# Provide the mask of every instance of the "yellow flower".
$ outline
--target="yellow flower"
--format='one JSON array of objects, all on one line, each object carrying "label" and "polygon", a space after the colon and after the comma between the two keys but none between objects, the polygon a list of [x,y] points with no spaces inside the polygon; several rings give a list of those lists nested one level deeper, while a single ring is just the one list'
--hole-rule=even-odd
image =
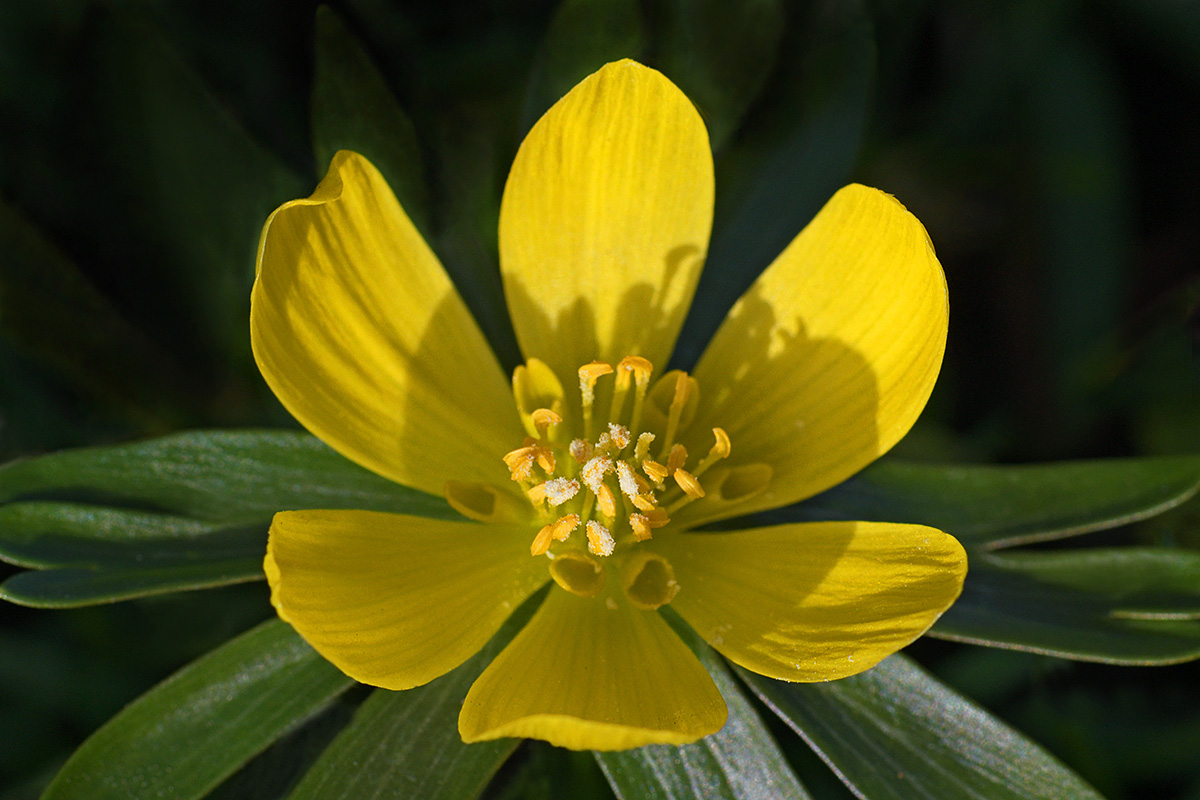
[{"label": "yellow flower", "polygon": [[841,189],[736,304],[691,374],[660,371],[672,352],[704,259],[712,219],[713,169],[706,128],[688,99],[658,71],[624,60],[591,75],[549,110],[521,145],[504,190],[499,227],[501,269],[509,311],[526,362],[509,381],[448,277],[373,165],[356,153],[340,152],[312,197],[284,204],[263,229],[251,310],[252,342],[260,370],[277,397],[305,427],[351,460],[401,484],[442,495],[470,521],[448,521],[377,512],[317,510],[278,513],[272,524],[265,566],[277,612],[325,657],[362,683],[397,690],[427,683],[475,654],[523,599],[553,580],[540,609],[469,690],[458,724],[464,741],[526,735],[571,748],[611,749],[693,741],[723,726],[726,706],[709,676],[656,610],[668,604],[718,651],[749,670],[786,681],[828,681],[862,671],[921,635],[960,593],[967,563],[954,538],[923,526],[867,522],[791,524],[719,533],[700,533],[699,526],[799,501],[840,482],[889,449],[909,429],[929,396],[943,357],[947,325],[945,280],[922,225],[892,197],[861,185]]}]

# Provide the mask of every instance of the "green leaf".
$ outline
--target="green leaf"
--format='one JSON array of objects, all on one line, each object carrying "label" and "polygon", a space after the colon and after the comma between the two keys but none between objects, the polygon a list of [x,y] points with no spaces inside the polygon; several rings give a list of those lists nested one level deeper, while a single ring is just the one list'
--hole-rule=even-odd
[{"label": "green leaf", "polygon": [[677,625],[676,629],[693,649],[713,678],[729,708],[728,723],[718,732],[692,744],[679,747],[656,745],[623,751],[596,752],[595,756],[615,793],[622,800],[649,798],[674,800],[808,800],[810,796],[799,783],[769,732],[720,657],[693,632]]},{"label": "green leaf", "polygon": [[887,462],[876,464],[842,484],[795,506],[754,516],[759,525],[785,521],[860,520],[903,522],[931,525],[957,537],[967,548],[988,550],[1067,537],[1132,523],[1166,511],[1194,496],[1200,488],[1200,457],[1172,457],[1085,461],[1021,466],[984,466],[950,467]]},{"label": "green leaf", "polygon": [[870,19],[859,9],[832,20],[814,20],[816,44],[795,32],[783,43],[781,60],[770,89],[761,98],[756,109],[762,112],[747,123],[737,141],[727,149],[717,163],[717,203],[709,255],[673,361],[686,368],[694,364],[731,305],[852,175],[865,129],[875,73],[876,53]]},{"label": "green leaf", "polygon": [[366,156],[381,172],[417,228],[428,237],[430,232],[429,199],[419,143],[413,124],[397,103],[386,81],[376,68],[367,52],[336,14],[325,5],[317,9],[315,71],[310,110],[314,153],[319,174],[323,174],[336,151],[342,149],[354,150]]},{"label": "green leaf", "polygon": [[557,8],[545,35],[527,89],[521,125],[522,132],[527,132],[547,109],[583,79],[606,63],[625,58],[639,58],[645,43],[642,17],[637,0],[565,0]]},{"label": "green leaf", "polygon": [[657,52],[656,65],[683,90],[704,116],[714,151],[719,151],[738,126],[746,112],[757,97],[776,62],[784,28],[784,13],[778,0],[751,0],[735,3],[718,0],[657,0],[647,5],[652,18]]},{"label": "green leaf", "polygon": [[105,800],[109,798],[150,797],[184,800],[201,797],[277,739],[323,709],[354,682],[315,653],[286,623],[274,620],[261,625],[189,665],[127,707],[91,737],[69,759],[45,793],[42,800]]},{"label": "green leaf", "polygon": [[461,742],[456,721],[469,687],[505,645],[524,626],[545,595],[541,591],[519,608],[481,651],[456,669],[426,685],[399,692],[377,689],[359,708],[353,719],[323,753],[290,796],[290,800],[367,800],[371,798],[411,797],[426,800],[466,800],[477,797],[492,776],[516,748],[520,740],[506,739],[468,745]]},{"label": "green leaf", "polygon": [[455,515],[443,499],[395,484],[350,462],[307,433],[276,430],[214,431],[184,432],[138,443],[66,451],[0,466],[0,502],[31,496],[74,496],[212,521],[246,524],[267,520],[279,510],[314,508],[360,508],[453,519]]},{"label": "green leaf", "polygon": [[1076,800],[1100,800],[1099,794],[1035,743],[1029,741],[965,698],[948,689],[903,655],[894,655],[863,674],[824,684],[789,684],[738,670],[763,701],[808,742],[855,793],[873,800]]},{"label": "green leaf", "polygon": [[1106,663],[1137,665],[1166,664],[1200,658],[1200,553],[1144,548],[1101,549],[994,553],[973,555],[963,594],[929,633],[942,638]]},{"label": "green leaf", "polygon": [[0,559],[42,571],[16,574],[0,586],[0,598],[32,607],[67,607],[115,601],[173,591],[213,587],[263,578],[262,562],[270,520],[276,511],[309,508],[362,508],[447,518],[456,516],[442,499],[394,484],[350,462],[308,434],[290,431],[212,431],[185,433],[134,444],[66,451],[0,467],[0,502],[29,497],[53,498],[0,505]]}]

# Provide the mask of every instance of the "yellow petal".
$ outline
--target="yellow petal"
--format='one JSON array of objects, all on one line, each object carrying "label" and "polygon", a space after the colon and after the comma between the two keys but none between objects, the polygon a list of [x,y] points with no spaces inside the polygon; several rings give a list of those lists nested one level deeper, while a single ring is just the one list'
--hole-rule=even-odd
[{"label": "yellow petal", "polygon": [[510,483],[499,458],[524,436],[505,378],[489,347],[437,259],[420,236],[376,169],[360,155],[342,150],[334,158],[328,174],[310,198],[287,203],[271,214],[262,233],[251,310],[251,339],[260,371],[278,398],[304,426],[343,455],[392,480],[440,495],[446,479]]},{"label": "yellow petal", "polygon": [[875,189],[854,185],[842,188],[734,306],[694,371],[701,390],[700,410],[689,432],[698,439],[685,442],[698,452],[710,444],[709,429],[719,426],[729,433],[733,451],[729,464],[766,463],[774,474],[767,491],[727,507],[719,501],[694,503],[678,517],[692,526],[719,517],[784,505],[811,496],[849,477],[892,447],[910,428],[928,399],[940,368],[947,334],[947,296],[944,276],[922,224],[892,197]]},{"label": "yellow petal", "polygon": [[680,589],[671,606],[718,651],[737,664],[774,679],[809,682],[837,679],[863,671],[920,636],[959,595],[967,568],[964,550],[953,537],[925,526],[864,522],[794,524],[724,533],[688,533],[654,538],[655,548],[672,563]]},{"label": "yellow petal", "polygon": [[656,612],[635,610],[622,601],[607,604],[604,597],[584,598],[553,588],[532,620],[475,682],[467,696],[458,723],[463,741],[470,742],[507,737],[534,737],[571,749],[616,750],[657,743],[684,744],[719,730],[726,720],[726,707],[709,674]]},{"label": "yellow petal", "polygon": [[616,364],[625,355],[642,355],[658,366],[666,364],[691,299],[708,244],[713,208],[713,166],[706,129],[694,106],[669,80],[656,71],[628,60],[611,63],[583,81],[549,110],[532,129],[519,149],[504,191],[499,224],[500,259],[507,300],[522,353],[546,361],[559,376],[572,376],[578,366],[596,359]]},{"label": "yellow petal", "polygon": [[425,683],[456,667],[480,649],[515,608],[549,578],[545,562],[528,556],[528,525],[511,528],[364,511],[322,510],[277,513],[271,527],[265,567],[276,609],[319,653],[357,681],[389,689],[404,689]]}]

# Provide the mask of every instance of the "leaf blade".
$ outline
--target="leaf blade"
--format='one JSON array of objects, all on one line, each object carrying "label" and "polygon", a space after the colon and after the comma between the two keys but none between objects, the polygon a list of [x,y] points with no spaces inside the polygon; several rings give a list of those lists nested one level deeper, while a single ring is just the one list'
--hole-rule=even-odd
[{"label": "leaf blade", "polygon": [[1200,457],[1178,457],[1119,459],[1012,466],[981,466],[951,467],[890,462],[876,464],[839,486],[794,506],[755,516],[760,522],[854,519],[875,519],[931,525],[955,536],[969,549],[998,549],[1026,543],[1063,538],[1127,524],[1153,516],[1181,504],[1200,491]]},{"label": "leaf blade", "polygon": [[43,795],[43,800],[100,800],[140,796],[188,800],[201,797],[272,742],[319,711],[354,683],[313,651],[283,621],[270,620],[189,665],[135,701],[94,734],[68,760]]},{"label": "leaf blade", "polygon": [[1038,746],[940,683],[905,656],[895,655],[863,674],[824,684],[788,684],[739,670],[741,675],[764,702],[805,739],[856,794],[876,800],[1052,800],[1101,800],[1095,790]]},{"label": "leaf blade", "polygon": [[939,638],[1095,662],[1128,665],[1165,665],[1200,658],[1200,553],[1151,548],[1091,549],[1087,550],[1011,552],[976,556],[962,595],[929,632]]}]

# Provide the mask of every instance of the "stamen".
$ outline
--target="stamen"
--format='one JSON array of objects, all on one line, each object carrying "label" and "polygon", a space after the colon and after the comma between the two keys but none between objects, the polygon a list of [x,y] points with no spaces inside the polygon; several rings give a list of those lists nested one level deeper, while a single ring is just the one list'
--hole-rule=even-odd
[{"label": "stamen", "polygon": [[[677,375],[672,399],[668,412],[668,422],[663,447],[664,451],[673,444],[684,408],[689,398],[691,385],[687,373],[680,371]],[[660,451],[660,459],[662,456],[662,451]]]},{"label": "stamen", "polygon": [[615,498],[612,492],[606,484],[600,483],[595,493],[597,506],[606,519],[611,519],[615,518],[617,512]]},{"label": "stamen", "polygon": [[609,440],[615,447],[617,452],[623,451],[630,443],[631,437],[629,429],[622,425],[610,422],[608,426],[609,430]]},{"label": "stamen", "polygon": [[503,457],[503,461],[510,470],[511,476],[514,481],[526,481],[531,478],[533,465],[536,457],[532,446],[527,445],[509,452]]},{"label": "stamen", "polygon": [[559,506],[576,495],[581,487],[577,480],[565,478],[555,478],[540,485],[551,506]]},{"label": "stamen", "polygon": [[655,461],[648,459],[644,459],[641,463],[642,468],[645,473],[655,484],[658,488],[662,488],[665,479],[671,474],[667,467]]},{"label": "stamen", "polygon": [[650,511],[656,508],[655,500],[653,495],[647,493],[631,498],[634,506],[643,511]]},{"label": "stamen", "polygon": [[512,382],[514,397],[523,425],[530,436],[540,436],[532,418],[532,412],[539,408],[546,408],[558,414],[562,414],[564,394],[561,384],[551,368],[539,359],[531,358],[526,364],[520,365],[515,369]]},{"label": "stamen", "polygon": [[544,526],[536,535],[530,548],[530,552],[534,556],[545,554],[549,549],[552,540],[557,541],[564,541],[580,525],[580,517],[574,513],[562,517],[555,521]]},{"label": "stamen", "polygon": [[655,509],[645,513],[650,528],[655,529],[663,527],[670,522],[667,510],[660,508]]},{"label": "stamen", "polygon": [[585,463],[580,473],[580,477],[584,484],[594,493],[599,494],[599,487],[603,485],[602,481],[605,475],[613,469],[613,460],[606,455],[597,455]]},{"label": "stamen", "polygon": [[685,446],[681,444],[675,444],[671,450],[668,458],[666,467],[668,474],[673,474],[686,463],[687,455],[687,451]]},{"label": "stamen", "polygon": [[618,461],[616,464],[616,470],[620,487],[623,494],[632,501],[640,494],[635,475],[632,469],[626,461]]},{"label": "stamen", "polygon": [[630,515],[628,520],[631,528],[638,542],[649,540],[652,537],[649,519],[644,515],[639,513],[635,513]]},{"label": "stamen", "polygon": [[609,530],[598,522],[591,520],[586,523],[586,532],[589,550],[595,555],[606,556],[611,555],[615,547],[615,542]]},{"label": "stamen", "polygon": [[639,434],[635,448],[634,456],[634,460],[639,463],[645,461],[649,456],[649,448],[655,437],[654,433],[647,432]]},{"label": "stamen", "polygon": [[552,451],[544,447],[534,445],[533,450],[537,462],[547,474],[552,474],[555,470],[556,464],[556,460]]},{"label": "stamen", "polygon": [[709,452],[693,470],[693,474],[697,477],[701,476],[709,467],[717,461],[729,457],[731,450],[731,443],[727,433],[720,427],[712,429],[716,441]]},{"label": "stamen", "polygon": [[705,496],[705,492],[697,479],[689,472],[681,468],[674,471],[673,476],[676,482],[689,498],[695,500]]},{"label": "stamen", "polygon": [[532,412],[531,417],[536,430],[537,430],[540,438],[545,439],[549,429],[562,423],[562,416],[548,408],[538,408]]},{"label": "stamen", "polygon": [[594,389],[596,382],[600,376],[613,373],[612,366],[604,362],[592,362],[579,368],[578,373],[584,424],[585,437],[590,438],[592,434],[592,422],[594,399]]},{"label": "stamen", "polygon": [[582,439],[573,439],[569,446],[569,452],[578,465],[583,465],[591,458],[592,452],[592,446]]},{"label": "stamen", "polygon": [[653,371],[653,366],[649,360],[639,356],[626,356],[617,367],[625,374],[632,373],[635,381],[635,395],[633,408],[630,417],[630,428],[635,431],[639,429],[648,385]]}]

